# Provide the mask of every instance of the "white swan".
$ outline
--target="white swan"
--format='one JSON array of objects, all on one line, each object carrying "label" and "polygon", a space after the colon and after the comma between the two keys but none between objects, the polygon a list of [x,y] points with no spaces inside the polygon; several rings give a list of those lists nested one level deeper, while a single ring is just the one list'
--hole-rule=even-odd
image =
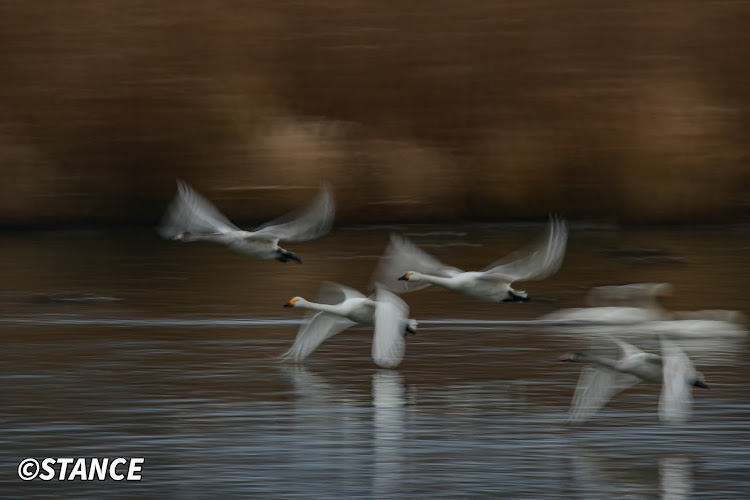
[{"label": "white swan", "polygon": [[603,326],[617,326],[620,335],[645,335],[662,334],[672,338],[693,338],[722,336],[726,337],[733,336],[741,337],[747,335],[746,318],[740,311],[720,310],[670,311],[661,306],[660,299],[672,293],[673,287],[668,283],[635,283],[624,285],[610,285],[591,288],[586,299],[592,307],[562,309],[540,317],[543,321],[576,325],[577,332],[581,332],[583,327],[590,326],[593,333],[601,333]]},{"label": "white swan", "polygon": [[586,323],[608,325],[620,325],[640,323],[648,321],[658,321],[671,319],[671,315],[660,304],[660,298],[672,293],[672,286],[668,283],[634,283],[623,285],[611,285],[594,287],[587,293],[587,301],[591,307],[562,309],[543,316],[541,320],[568,323]]},{"label": "white swan", "polygon": [[586,363],[578,382],[569,413],[569,421],[575,423],[586,420],[603,406],[616,394],[642,381],[662,384],[662,391],[659,404],[660,419],[666,423],[681,423],[686,421],[689,415],[692,399],[691,390],[693,386],[707,388],[702,374],[696,370],[687,355],[674,343],[662,337],[661,342],[662,356],[644,352],[632,345],[619,340],[613,339],[622,354],[617,359],[579,353],[569,353],[561,357],[559,361]]},{"label": "white swan", "polygon": [[612,307],[617,306],[662,309],[661,302],[662,298],[670,296],[675,288],[669,283],[647,282],[645,283],[634,283],[619,285],[608,285],[592,287],[587,294],[586,299],[590,307]]},{"label": "white swan", "polygon": [[482,271],[466,272],[454,267],[447,266],[406,239],[394,234],[376,272],[376,280],[382,283],[393,283],[398,274],[405,273],[397,279],[407,282],[399,288],[396,284],[388,284],[389,289],[398,292],[412,291],[431,285],[435,285],[459,292],[467,296],[488,302],[509,301],[529,301],[527,292],[515,290],[511,286],[514,282],[521,281],[541,280],[555,273],[561,265],[565,252],[568,234],[565,222],[557,218],[551,218],[550,223],[541,241],[521,251],[517,251],[503,259],[494,263]]},{"label": "white swan", "polygon": [[405,302],[382,287],[378,287],[374,298],[369,298],[350,288],[333,283],[323,283],[320,302],[311,302],[301,297],[294,297],[284,306],[304,308],[316,312],[308,322],[301,327],[292,347],[281,357],[298,362],[304,360],[326,340],[357,323],[374,327],[372,357],[375,363],[382,367],[391,368],[398,366],[405,355],[405,333],[415,333],[418,322],[413,319],[408,319],[409,309]]},{"label": "white swan", "polygon": [[223,244],[233,250],[248,256],[264,260],[276,259],[282,262],[293,260],[302,263],[301,259],[293,253],[283,249],[278,244],[280,240],[291,241],[303,241],[317,238],[328,232],[332,224],[334,213],[334,204],[331,189],[324,185],[316,199],[305,209],[297,213],[292,213],[261,226],[253,231],[244,231],[233,224],[211,203],[194,190],[185,182],[177,180],[178,193],[164,215],[158,229],[162,237],[184,242],[201,241],[210,241]]}]

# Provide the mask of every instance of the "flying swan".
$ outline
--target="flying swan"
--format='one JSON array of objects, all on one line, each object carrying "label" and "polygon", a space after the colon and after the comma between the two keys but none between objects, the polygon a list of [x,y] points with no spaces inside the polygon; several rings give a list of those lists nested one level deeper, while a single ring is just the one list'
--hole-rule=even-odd
[{"label": "flying swan", "polygon": [[253,231],[246,231],[237,227],[212,204],[183,181],[177,180],[178,193],[165,213],[157,231],[165,238],[183,242],[202,241],[210,241],[222,244],[239,253],[262,260],[275,259],[285,263],[289,260],[303,262],[297,255],[280,247],[278,241],[304,241],[317,238],[328,232],[332,224],[335,210],[332,193],[329,186],[323,185],[316,199],[305,209],[298,212],[289,214],[266,224]]},{"label": "flying swan", "polygon": [[[529,301],[526,291],[515,290],[512,286],[513,282],[524,281],[541,280],[555,273],[561,265],[565,252],[568,234],[567,227],[563,220],[553,217],[540,241],[523,250],[517,251],[487,267],[482,271],[465,272],[455,267],[447,266],[403,237],[393,234],[389,246],[381,260],[376,275],[377,282],[390,283],[388,288],[395,292],[404,292],[416,290],[432,285],[436,285],[459,292],[467,296],[487,302],[512,301]],[[400,273],[404,273],[397,279],[406,282],[400,287],[394,283],[395,279]]]},{"label": "flying swan", "polygon": [[401,363],[405,352],[405,334],[416,332],[417,320],[408,319],[409,309],[406,303],[394,294],[378,286],[374,297],[367,297],[355,290],[338,284],[325,282],[321,288],[319,302],[311,302],[301,297],[294,297],[283,306],[288,307],[296,307],[310,310],[316,313],[300,329],[292,347],[281,358],[301,363],[326,340],[357,323],[374,327],[372,358],[377,365],[386,368],[394,368]]},{"label": "flying swan", "polygon": [[687,355],[675,343],[661,337],[661,356],[644,352],[631,344],[616,339],[612,339],[619,349],[620,357],[616,359],[581,353],[569,353],[562,356],[559,361],[569,362],[586,363],[578,382],[570,408],[569,419],[571,423],[582,422],[590,417],[618,393],[640,382],[662,383],[662,390],[659,405],[660,420],[665,423],[684,423],[689,417],[692,401],[692,387],[708,388],[701,373],[696,370]]}]

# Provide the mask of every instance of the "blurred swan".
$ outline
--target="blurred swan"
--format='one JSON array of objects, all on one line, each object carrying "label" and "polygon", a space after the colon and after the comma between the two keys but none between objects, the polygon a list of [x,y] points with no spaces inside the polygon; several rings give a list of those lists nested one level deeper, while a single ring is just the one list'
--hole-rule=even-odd
[{"label": "blurred swan", "polygon": [[223,244],[235,251],[248,256],[264,260],[274,259],[284,262],[291,260],[302,262],[297,255],[282,248],[278,244],[280,240],[289,241],[305,241],[320,237],[329,231],[334,217],[334,203],[330,187],[323,185],[316,199],[306,208],[299,212],[290,214],[263,225],[253,231],[242,230],[229,221],[215,206],[190,187],[187,183],[177,180],[178,192],[162,219],[158,231],[162,237],[184,242],[201,241],[210,241]]},{"label": "blurred swan", "polygon": [[587,293],[587,301],[592,307],[564,309],[547,314],[541,318],[546,321],[565,322],[578,322],[600,324],[612,324],[619,325],[671,319],[671,314],[661,306],[660,299],[672,293],[672,286],[668,283],[635,283],[623,285],[611,285],[594,287]]},{"label": "blurred swan", "polygon": [[747,318],[742,312],[734,310],[725,310],[711,309],[709,310],[685,311],[675,311],[673,314],[677,320],[708,321],[712,321],[729,323],[737,325],[745,325],[747,322]]},{"label": "blurred swan", "polygon": [[[467,296],[488,302],[511,301],[529,301],[527,292],[513,289],[511,285],[518,281],[541,280],[555,273],[561,265],[565,252],[568,234],[565,221],[552,217],[546,231],[540,241],[521,251],[517,251],[501,260],[492,264],[482,271],[466,272],[454,267],[447,266],[406,239],[394,234],[376,272],[376,280],[387,285],[392,291],[401,292],[417,290],[430,285],[435,285],[462,293]],[[394,283],[394,278],[405,272],[397,279],[406,282],[400,287]]]},{"label": "blurred swan", "polygon": [[661,306],[660,299],[672,293],[673,287],[668,283],[635,283],[624,285],[611,285],[592,288],[587,295],[587,301],[595,307],[561,309],[543,316],[541,320],[565,324],[569,323],[575,325],[580,334],[585,326],[591,331],[586,333],[602,333],[601,325],[618,326],[618,332],[622,335],[645,335],[662,334],[671,338],[740,337],[747,335],[746,318],[740,311],[722,310],[670,311]]},{"label": "blurred swan", "polygon": [[645,283],[633,283],[621,285],[608,285],[592,287],[587,294],[586,300],[591,307],[611,306],[621,306],[651,308],[661,308],[661,299],[671,295],[674,289],[671,283],[647,282]]},{"label": "blurred swan", "polygon": [[321,289],[319,303],[311,302],[301,297],[294,297],[284,306],[304,308],[316,312],[308,322],[301,327],[293,345],[281,358],[299,362],[304,360],[326,340],[357,323],[374,327],[372,357],[375,363],[384,368],[395,368],[402,361],[405,351],[405,334],[416,332],[417,320],[408,319],[409,309],[405,302],[387,290],[378,286],[374,298],[369,298],[353,289],[333,283],[324,283]]},{"label": "blurred swan", "polygon": [[561,357],[559,361],[586,363],[576,388],[569,415],[569,421],[575,423],[586,420],[603,406],[616,394],[642,381],[662,384],[662,391],[659,404],[659,413],[661,421],[667,423],[681,423],[686,421],[689,415],[692,401],[692,386],[708,388],[701,373],[696,370],[687,355],[674,343],[662,337],[661,342],[662,356],[644,352],[632,345],[616,339],[612,339],[620,351],[620,358],[612,358],[580,353],[569,353]]}]

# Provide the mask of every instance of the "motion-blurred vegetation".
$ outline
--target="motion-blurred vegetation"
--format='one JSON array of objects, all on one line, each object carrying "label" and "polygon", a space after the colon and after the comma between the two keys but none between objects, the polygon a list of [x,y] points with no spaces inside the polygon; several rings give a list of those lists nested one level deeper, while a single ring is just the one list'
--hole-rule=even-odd
[{"label": "motion-blurred vegetation", "polygon": [[750,45],[750,5],[745,1],[711,0],[604,2],[593,0],[359,1],[203,1],[83,0],[71,3],[40,0],[33,2],[5,2],[0,5],[0,112],[0,163],[6,181],[0,185],[0,223],[154,222],[175,191],[174,178],[186,178],[235,220],[264,220],[312,198],[322,178],[336,186],[340,221],[489,220],[544,216],[548,211],[629,223],[707,222],[747,217],[749,201],[750,72],[744,52]]}]

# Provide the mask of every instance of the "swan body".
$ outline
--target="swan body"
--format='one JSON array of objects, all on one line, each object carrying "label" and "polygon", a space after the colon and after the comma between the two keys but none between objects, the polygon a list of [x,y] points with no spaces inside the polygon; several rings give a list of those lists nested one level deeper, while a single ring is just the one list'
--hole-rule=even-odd
[{"label": "swan body", "polygon": [[455,267],[447,266],[403,237],[392,235],[390,244],[380,263],[376,280],[383,283],[392,283],[399,273],[404,273],[397,279],[406,283],[401,285],[392,284],[388,287],[397,293],[421,289],[431,284],[456,291],[472,298],[489,302],[529,300],[527,292],[513,289],[512,284],[518,281],[541,280],[555,273],[561,265],[565,252],[568,234],[565,221],[552,217],[545,233],[539,242],[525,249],[514,253],[480,271],[465,272]]},{"label": "swan body", "polygon": [[211,203],[194,190],[185,182],[177,180],[178,192],[162,219],[158,231],[165,238],[183,242],[206,241],[222,244],[239,253],[262,260],[274,259],[284,262],[291,260],[302,262],[297,255],[280,247],[278,241],[305,241],[319,237],[328,232],[332,224],[334,213],[333,197],[328,186],[323,186],[317,198],[305,209],[297,213],[288,215],[268,223],[253,231],[245,231],[236,226]]},{"label": "swan body", "polygon": [[599,307],[575,308],[570,308],[557,311],[544,315],[541,319],[545,321],[565,323],[583,323],[599,325],[629,325],[668,319],[664,312],[650,308],[619,306],[601,306]]},{"label": "swan body", "polygon": [[528,300],[526,292],[513,289],[511,285],[512,280],[502,277],[491,277],[482,272],[463,272],[447,277],[425,274],[415,271],[410,271],[397,279],[414,283],[425,283],[435,285],[461,293],[469,297],[483,301],[492,302],[523,300]]},{"label": "swan body", "polygon": [[633,283],[624,285],[611,285],[594,287],[587,293],[587,300],[591,307],[562,309],[546,315],[541,318],[546,321],[600,324],[605,325],[627,325],[653,321],[670,320],[672,315],[661,306],[659,300],[672,292],[672,286],[667,283]]},{"label": "swan body", "polygon": [[601,333],[601,326],[618,326],[619,334],[642,335],[664,335],[670,338],[695,338],[721,336],[726,337],[747,335],[746,318],[740,311],[721,310],[671,311],[664,308],[659,300],[672,292],[673,286],[667,283],[634,283],[626,285],[611,285],[592,288],[588,294],[587,298],[592,307],[562,309],[542,316],[541,320],[566,324],[574,324],[579,328],[586,327],[597,328],[593,333]]},{"label": "swan body", "polygon": [[691,391],[693,386],[707,388],[702,374],[696,370],[687,355],[675,344],[662,337],[661,342],[662,356],[644,352],[632,345],[619,340],[613,340],[620,350],[620,357],[612,358],[580,353],[569,353],[561,357],[560,361],[586,363],[576,388],[570,410],[569,421],[576,423],[586,420],[603,406],[616,394],[640,382],[662,384],[662,390],[659,406],[660,419],[666,423],[681,423],[687,421],[692,400]]},{"label": "swan body", "polygon": [[[319,302],[312,302],[300,297],[293,297],[285,306],[303,308],[316,313],[300,329],[293,345],[281,358],[298,362],[303,361],[326,340],[355,324],[361,324],[374,327],[372,357],[376,364],[385,368],[395,368],[402,361],[405,351],[405,335],[416,331],[417,321],[408,317],[409,309],[405,302],[387,290],[378,287],[374,298],[369,298],[350,288],[332,283],[325,283],[321,291],[321,298]],[[334,301],[334,303],[323,303],[323,301]]]}]

